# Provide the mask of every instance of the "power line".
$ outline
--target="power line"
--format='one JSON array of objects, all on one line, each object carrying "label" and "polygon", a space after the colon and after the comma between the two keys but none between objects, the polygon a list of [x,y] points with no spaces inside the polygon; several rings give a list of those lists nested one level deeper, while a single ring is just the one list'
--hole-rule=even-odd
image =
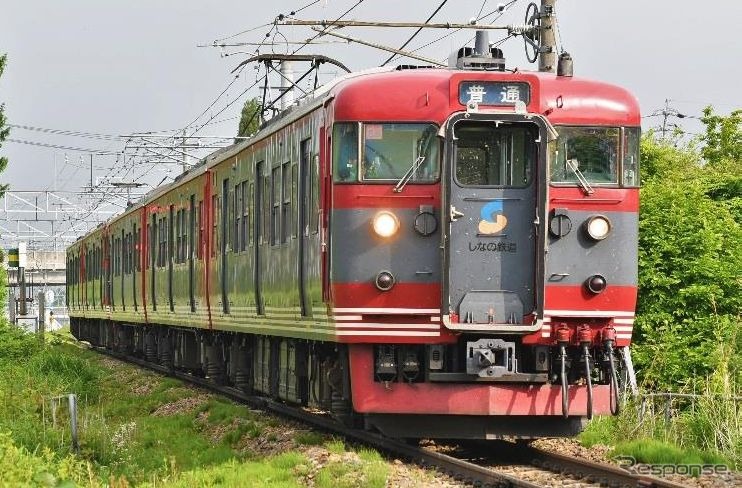
[{"label": "power line", "polygon": [[[259,52],[260,48],[264,46],[266,40],[274,29],[277,31],[276,21],[280,18],[284,18],[285,14],[279,14],[273,22],[264,24],[214,41],[215,46],[218,41],[222,41],[234,38],[245,33],[252,32],[264,27],[271,26],[261,42],[257,44],[255,52]],[[185,127],[180,130],[185,130],[197,121],[212,108],[214,107],[219,100],[234,84],[241,74],[245,66],[242,66],[235,76],[216,98],[193,120]],[[314,0],[297,9],[292,11],[288,14],[292,16],[318,3],[321,0]],[[255,83],[240,93],[235,100],[238,99],[258,83]],[[191,136],[203,128],[203,124],[191,133]],[[235,102],[233,100],[227,107],[231,106]],[[208,120],[210,121],[215,117],[213,116]],[[222,110],[216,114],[224,112]]]},{"label": "power line", "polygon": [[[512,5],[519,0],[510,0],[510,1],[500,6],[496,9],[482,16],[476,18],[476,23],[487,19],[498,12],[500,14],[491,21],[494,22],[501,18],[504,14]],[[433,40],[414,49],[410,52],[414,53],[419,51],[448,38],[461,31],[463,29],[455,29]],[[512,36],[506,36],[503,40],[510,38]],[[467,42],[471,42],[471,38],[470,40]]]},{"label": "power line", "polygon": [[[228,40],[239,36],[248,33],[253,32],[262,28],[272,25],[274,23],[266,23],[261,25],[241,31],[237,33],[214,40],[212,45],[218,45],[217,42]],[[318,3],[321,0],[314,0],[309,3],[295,10],[292,11],[287,15],[292,16]]]},{"label": "power line", "polygon": [[7,142],[43,147],[65,150],[95,154],[100,155],[113,155],[122,154],[119,152],[113,152],[88,148],[84,148],[67,146],[44,143],[33,141],[14,139],[9,138],[4,141]]},{"label": "power line", "polygon": [[14,124],[7,124],[7,126],[16,129],[40,132],[56,135],[70,136],[102,140],[114,140],[121,139],[120,135],[96,133],[81,131],[68,130],[45,128],[34,126]]},{"label": "power line", "polygon": [[[423,27],[421,25],[397,50],[402,50],[422,31]],[[441,10],[448,0],[443,0],[430,16],[426,19],[425,24],[428,24],[437,13]],[[383,62],[380,66],[382,67],[394,59],[398,54],[393,54]],[[483,2],[482,9],[484,6]],[[481,14],[481,8],[480,11]]]}]

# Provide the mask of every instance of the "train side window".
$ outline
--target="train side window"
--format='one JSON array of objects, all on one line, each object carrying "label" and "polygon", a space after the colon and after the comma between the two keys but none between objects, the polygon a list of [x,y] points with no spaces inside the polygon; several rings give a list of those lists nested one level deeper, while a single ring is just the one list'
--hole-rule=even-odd
[{"label": "train side window", "polygon": [[[233,190],[230,184],[229,178],[222,180],[222,197],[220,211],[224,214],[220,216],[221,222],[220,220],[223,242],[220,240],[221,245],[226,252],[232,245],[232,224],[234,217],[234,205],[230,205],[234,198]],[[220,247],[220,253],[222,248]]]},{"label": "train side window", "polygon": [[160,251],[159,255],[160,259],[160,267],[165,267],[169,258],[168,251],[168,241],[169,229],[167,223],[167,218],[163,217],[160,221]]},{"label": "train side window", "polygon": [[[247,201],[245,202],[247,215],[248,219],[247,226],[247,242],[249,246],[252,246],[254,218],[255,212],[257,209],[253,208],[254,202],[254,183],[250,181],[248,188]],[[252,213],[248,210],[252,208]]]},{"label": "train side window", "polygon": [[247,180],[240,183],[241,205],[241,209],[238,210],[241,212],[240,231],[239,229],[240,237],[240,250],[244,252],[247,248],[248,238],[248,218],[249,198]]},{"label": "train side window", "polygon": [[154,253],[153,242],[153,238],[152,225],[148,223],[147,226],[146,231],[150,248],[149,249],[149,254],[146,266],[147,270],[153,266]]},{"label": "train side window", "polygon": [[272,169],[271,178],[270,209],[271,220],[270,237],[270,244],[275,247],[278,243],[280,232],[280,202],[281,168],[282,167],[278,166]]},{"label": "train side window", "polygon": [[177,210],[175,213],[175,242],[176,240],[174,262],[179,263],[181,262],[182,246],[182,210]]},{"label": "train side window", "polygon": [[204,226],[203,205],[203,201],[199,200],[197,205],[196,216],[197,221],[196,225],[198,234],[197,236],[196,251],[196,255],[197,259],[203,259],[204,233]]},{"label": "train side window", "polygon": [[358,181],[359,139],[359,123],[335,123],[333,130],[333,173],[335,182],[354,182]]},{"label": "train side window", "polygon": [[167,266],[173,258],[174,242],[174,221],[175,223],[174,214],[174,207],[172,204],[170,207],[168,216],[166,217],[167,225],[167,232],[165,238],[166,245],[165,246],[165,257],[164,261],[163,266]]},{"label": "train side window", "polygon": [[310,228],[312,234],[317,234],[319,231],[319,181],[320,177],[319,166],[319,154],[314,154],[310,176],[311,181],[310,186],[311,197],[310,198]]},{"label": "train side window", "polygon": [[241,248],[240,244],[240,231],[242,212],[242,203],[243,197],[240,184],[238,182],[234,188],[233,211],[234,218],[233,239],[233,252],[239,252]]},{"label": "train side window", "polygon": [[271,242],[269,237],[270,232],[269,225],[270,227],[271,203],[271,180],[270,175],[263,175],[263,190],[261,195],[262,203],[262,213],[260,225],[261,227],[261,240],[267,244]]},{"label": "train side window", "polygon": [[290,212],[292,217],[291,222],[291,237],[297,237],[298,223],[298,211],[297,207],[298,193],[298,165],[293,165],[291,168],[291,190],[290,197],[291,201]]},{"label": "train side window", "polygon": [[626,187],[637,187],[640,185],[639,170],[640,143],[640,133],[641,129],[637,127],[624,128],[623,149],[623,154],[622,185]]},{"label": "train side window", "polygon": [[141,230],[134,226],[133,234],[134,242],[134,257],[135,261],[134,263],[134,267],[137,271],[141,271],[141,250],[140,246],[141,240]]},{"label": "train side window", "polygon": [[128,234],[124,234],[122,242],[122,274],[129,274],[129,238]]},{"label": "train side window", "polygon": [[180,263],[185,263],[187,259],[188,253],[188,246],[189,230],[186,212],[186,208],[180,209],[181,231]]},{"label": "train side window", "polygon": [[113,272],[114,276],[119,276],[119,239],[114,237],[113,242]]},{"label": "train side window", "polygon": [[290,162],[285,162],[282,167],[282,176],[281,199],[282,203],[281,208],[281,242],[284,243],[288,242],[291,231],[291,223],[293,220],[291,216],[292,188]]},{"label": "train side window", "polygon": [[216,252],[218,245],[218,214],[219,202],[218,195],[212,195],[211,220],[212,218],[211,235],[211,255],[212,257],[216,256]]}]

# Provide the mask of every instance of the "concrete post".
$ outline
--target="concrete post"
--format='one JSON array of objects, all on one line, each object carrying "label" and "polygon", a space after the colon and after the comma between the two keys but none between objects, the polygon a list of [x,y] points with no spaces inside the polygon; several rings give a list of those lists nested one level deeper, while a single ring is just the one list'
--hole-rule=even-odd
[{"label": "concrete post", "polygon": [[555,6],[556,0],[541,0],[540,19],[540,38],[539,71],[546,72],[554,72],[556,68],[557,55],[555,29]]}]

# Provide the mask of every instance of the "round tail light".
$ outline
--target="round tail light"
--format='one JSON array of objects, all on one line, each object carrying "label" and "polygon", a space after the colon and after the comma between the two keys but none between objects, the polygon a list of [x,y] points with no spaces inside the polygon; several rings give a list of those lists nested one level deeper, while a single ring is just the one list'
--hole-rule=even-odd
[{"label": "round tail light", "polygon": [[382,291],[388,291],[394,286],[395,282],[395,278],[393,274],[389,271],[383,270],[376,275],[375,284],[378,289]]},{"label": "round tail light", "polygon": [[605,278],[601,275],[596,274],[588,278],[585,283],[586,288],[593,294],[598,294],[605,290],[607,286],[607,282]]}]

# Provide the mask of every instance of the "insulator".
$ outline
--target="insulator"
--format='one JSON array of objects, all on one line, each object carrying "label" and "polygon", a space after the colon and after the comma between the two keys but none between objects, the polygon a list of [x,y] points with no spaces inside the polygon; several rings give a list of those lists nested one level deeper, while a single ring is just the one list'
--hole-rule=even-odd
[{"label": "insulator", "polygon": [[514,24],[512,25],[508,25],[507,27],[509,34],[514,35],[518,35],[531,34],[536,31],[537,27],[533,25],[525,24]]}]

